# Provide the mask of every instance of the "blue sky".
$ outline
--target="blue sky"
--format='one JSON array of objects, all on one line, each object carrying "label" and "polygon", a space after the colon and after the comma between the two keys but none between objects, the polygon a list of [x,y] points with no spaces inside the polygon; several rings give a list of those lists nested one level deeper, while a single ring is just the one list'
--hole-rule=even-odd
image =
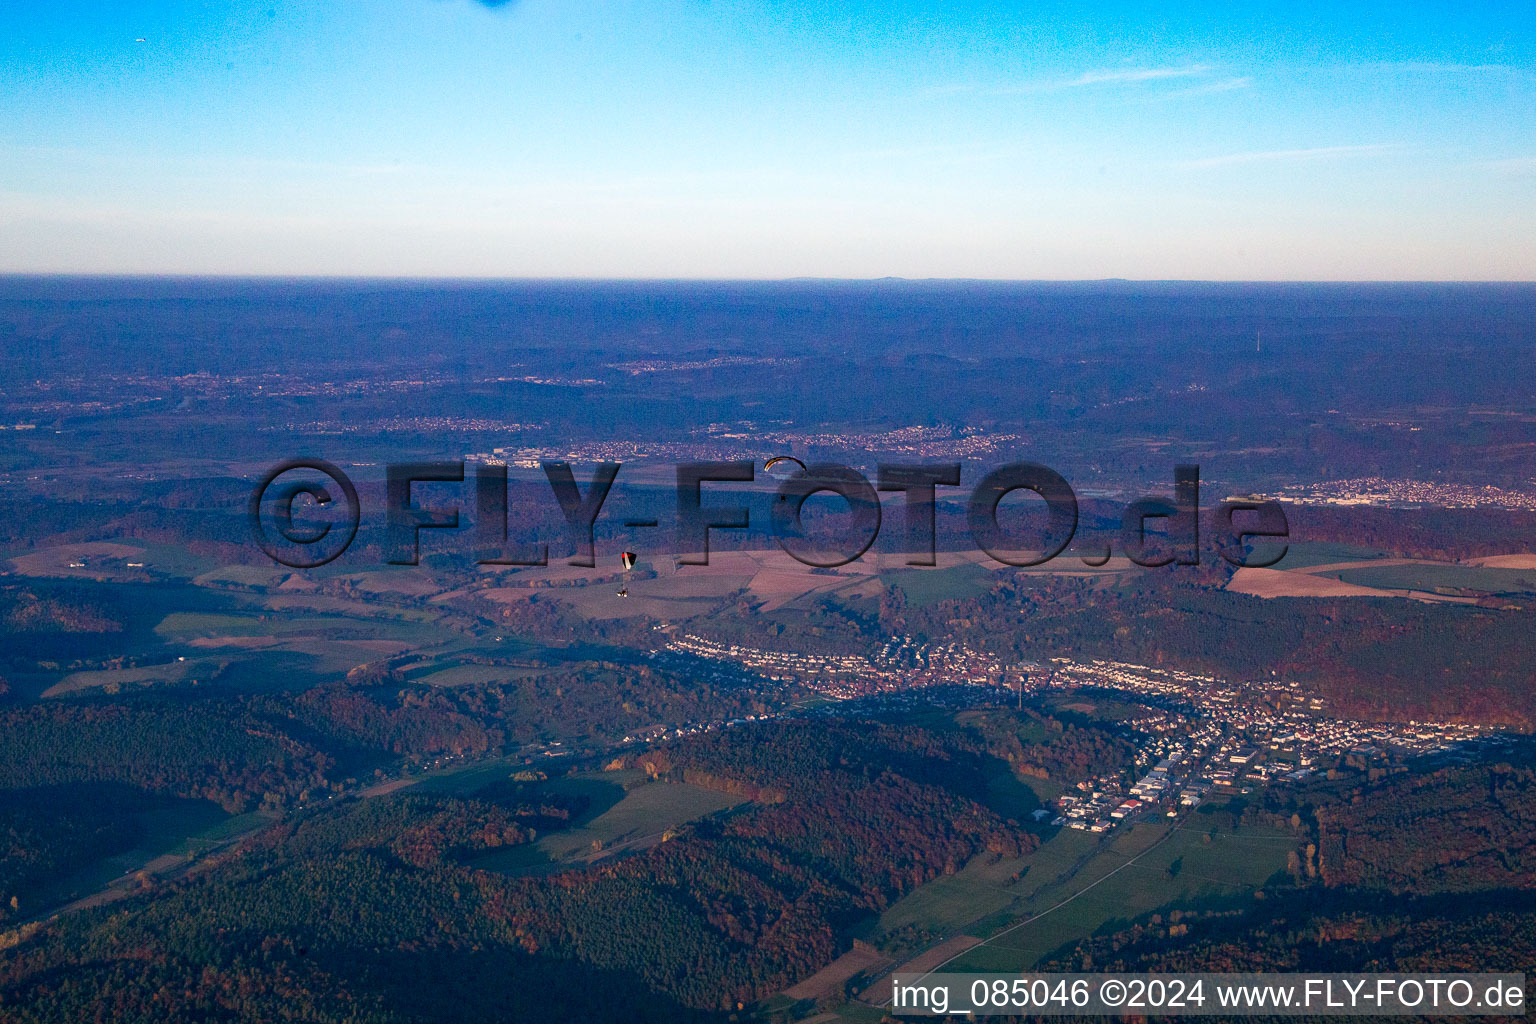
[{"label": "blue sky", "polygon": [[1328,4],[1068,4],[647,2],[400,0],[146,3],[6,2],[0,79],[0,271],[632,277],[876,277],[1308,279],[1531,279],[1536,261],[1536,4]]}]

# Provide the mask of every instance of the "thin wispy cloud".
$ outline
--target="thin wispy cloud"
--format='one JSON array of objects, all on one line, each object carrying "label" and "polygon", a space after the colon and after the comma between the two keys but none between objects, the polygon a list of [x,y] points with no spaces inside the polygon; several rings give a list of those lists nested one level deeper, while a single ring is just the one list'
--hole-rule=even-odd
[{"label": "thin wispy cloud", "polygon": [[1241,152],[1180,162],[1180,166],[1188,168],[1205,168],[1260,163],[1297,162],[1377,155],[1393,151],[1399,147],[1395,144],[1367,144]]},{"label": "thin wispy cloud", "polygon": [[1200,77],[1213,70],[1207,65],[1189,65],[1181,67],[1147,68],[1103,70],[1088,71],[1076,77],[1055,83],[1058,88],[1066,88],[1112,84],[1132,84],[1182,78]]},{"label": "thin wispy cloud", "polygon": [[1203,84],[1175,90],[1162,94],[1162,98],[1172,98],[1208,95],[1247,89],[1253,87],[1253,79],[1248,76],[1238,76],[1223,79]]},{"label": "thin wispy cloud", "polygon": [[[924,89],[924,95],[933,96],[959,95],[1002,96],[1048,93],[1089,88],[1137,87],[1201,79],[1212,75],[1217,69],[1207,64],[1192,64],[1183,66],[1094,69],[1069,76],[1035,80],[1016,84],[987,86],[965,83],[953,83]],[[1202,91],[1217,92],[1247,87],[1252,81],[1246,77],[1231,77],[1183,91],[1192,94]]]}]

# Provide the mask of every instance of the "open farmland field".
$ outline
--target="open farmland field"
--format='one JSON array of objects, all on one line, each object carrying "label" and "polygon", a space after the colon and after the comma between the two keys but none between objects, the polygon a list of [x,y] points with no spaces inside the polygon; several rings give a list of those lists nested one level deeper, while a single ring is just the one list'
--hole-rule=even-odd
[{"label": "open farmland field", "polygon": [[1327,564],[1345,562],[1356,562],[1387,558],[1388,554],[1369,547],[1344,544],[1302,541],[1287,543],[1286,552],[1279,562],[1269,568],[1280,570],[1304,570]]},{"label": "open farmland field", "polygon": [[43,692],[43,697],[57,697],[96,688],[106,688],[112,693],[125,686],[140,686],[177,683],[200,676],[206,677],[222,669],[226,662],[210,659],[171,662],[128,668],[84,671],[70,674]]},{"label": "open farmland field", "polygon": [[406,674],[411,681],[436,686],[457,686],[499,682],[539,673],[538,669],[468,663],[454,663],[450,658],[446,663],[430,662],[425,666]]},{"label": "open farmland field", "polygon": [[129,876],[142,869],[153,866],[161,871],[180,866],[212,849],[269,824],[273,818],[256,812],[230,815],[211,802],[200,800],[168,800],[134,813],[134,824],[137,834],[131,847],[93,861],[35,894],[36,906],[47,906],[88,896],[114,884],[120,887],[113,895],[124,895],[134,883]]},{"label": "open farmland field", "polygon": [[[1090,935],[1113,922],[1124,922],[1178,902],[1241,897],[1264,885],[1271,876],[1285,868],[1287,853],[1294,847],[1293,837],[1269,828],[1244,826],[1233,832],[1222,830],[1212,836],[1209,820],[1198,814],[1181,818],[1171,830],[1159,822],[1146,822],[1115,836],[1078,867],[1051,878],[1051,870],[1082,850],[1075,842],[1069,850],[1049,851],[1052,845],[1068,835],[1064,832],[1035,855],[1050,852],[1050,858],[1034,866],[1026,878],[1027,896],[1003,914],[981,924],[992,937],[949,965],[956,971],[1026,970],[1055,949]],[[1044,868],[1036,879],[1034,867]]]},{"label": "open farmland field", "polygon": [[1030,868],[1030,858],[1004,858],[992,863],[988,854],[973,859],[955,874],[940,877],[919,887],[896,902],[867,927],[859,929],[857,935],[883,949],[903,938],[904,931],[941,935],[962,931],[985,918],[1016,905],[1023,894],[1013,877]]},{"label": "open farmland field", "polygon": [[638,772],[585,773],[555,780],[538,788],[551,792],[578,793],[593,798],[588,815],[570,828],[545,835],[531,845],[502,849],[477,859],[478,867],[513,874],[545,874],[654,845],[662,840],[666,831],[698,818],[739,805],[741,797],[685,783],[651,782]]},{"label": "open farmland field", "polygon": [[1488,556],[1471,560],[1468,564],[1490,568],[1509,569],[1536,570],[1536,553],[1520,553],[1494,556]]},{"label": "open farmland field", "polygon": [[303,576],[288,570],[282,566],[259,566],[235,564],[217,568],[197,576],[193,581],[196,585],[209,587],[232,586],[265,589],[275,589],[290,579],[304,580]]},{"label": "open farmland field", "polygon": [[28,576],[52,576],[88,579],[103,578],[114,575],[128,575],[126,562],[143,560],[145,549],[140,546],[111,542],[87,542],[54,546],[11,558],[10,565],[15,572]]},{"label": "open farmland field", "polygon": [[919,607],[924,607],[946,600],[958,600],[978,596],[987,592],[996,581],[995,574],[971,561],[946,568],[912,568],[881,573],[882,583],[901,588],[906,595],[909,602]]},{"label": "open farmland field", "polygon": [[811,977],[785,990],[784,997],[791,1001],[823,999],[840,994],[849,981],[862,974],[889,967],[891,962],[888,958],[868,949],[856,948],[847,952]]},{"label": "open farmland field", "polygon": [[1226,588],[1230,591],[1262,598],[1307,597],[1394,597],[1390,591],[1348,583],[1325,576],[1315,576],[1306,572],[1259,568],[1241,568],[1234,573]]},{"label": "open farmland field", "polygon": [[1478,591],[1494,594],[1536,593],[1536,569],[1508,568],[1418,563],[1401,563],[1379,567],[1353,567],[1337,572],[1338,578],[1348,583],[1390,590],[1433,591],[1437,589]]},{"label": "open farmland field", "polygon": [[380,641],[416,646],[445,642],[457,638],[457,634],[424,621],[402,620],[386,615],[378,617],[311,615],[241,615],[179,612],[167,615],[156,628],[156,632],[167,639],[187,642],[199,638],[251,636],[280,638],[284,641],[323,637],[329,640]]},{"label": "open farmland field", "polygon": [[[81,692],[196,682],[245,689],[290,688],[344,675],[353,668],[416,650],[444,655],[467,646],[464,635],[434,624],[437,614],[425,613],[402,619],[387,607],[357,606],[373,614],[314,614],[307,608],[288,613],[253,606],[260,598],[193,587],[171,585],[141,590],[134,602],[123,604],[123,629],[102,635],[65,634],[61,638],[78,658],[99,646],[112,656],[105,664],[77,661],[40,678],[39,694],[52,697]],[[46,634],[34,643],[48,642]]]},{"label": "open farmland field", "polygon": [[211,569],[212,562],[172,545],[143,542],[96,541],[52,546],[13,557],[9,562],[11,569],[22,576],[64,578],[103,581],[144,582],[152,579],[179,578],[191,579]]}]

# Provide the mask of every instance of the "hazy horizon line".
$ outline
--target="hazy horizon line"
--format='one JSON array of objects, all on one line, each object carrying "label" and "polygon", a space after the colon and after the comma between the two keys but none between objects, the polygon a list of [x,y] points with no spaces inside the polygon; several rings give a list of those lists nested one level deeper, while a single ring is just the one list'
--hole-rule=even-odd
[{"label": "hazy horizon line", "polygon": [[1235,278],[1083,277],[1039,278],[883,275],[866,277],[807,275],[775,277],[718,277],[667,275],[600,275],[336,274],[246,272],[122,271],[0,271],[0,280],[224,281],[287,282],[518,283],[684,283],[757,284],[835,283],[858,284],[901,283],[924,284],[944,283],[967,284],[1111,284],[1276,285],[1536,285],[1536,278]]}]

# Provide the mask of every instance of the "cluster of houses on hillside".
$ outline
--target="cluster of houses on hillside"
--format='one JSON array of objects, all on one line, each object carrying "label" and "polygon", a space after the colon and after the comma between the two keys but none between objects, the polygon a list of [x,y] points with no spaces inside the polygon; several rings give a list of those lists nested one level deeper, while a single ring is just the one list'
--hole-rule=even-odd
[{"label": "cluster of houses on hillside", "polygon": [[1085,780],[1059,799],[1053,824],[1100,833],[1153,813],[1176,817],[1214,794],[1241,794],[1262,785],[1294,783],[1347,763],[1360,767],[1388,758],[1438,754],[1448,756],[1503,739],[1475,726],[1439,722],[1371,723],[1329,715],[1325,702],[1285,679],[1240,683],[1191,672],[1103,660],[1052,659],[1043,663],[1002,664],[996,657],[958,643],[919,644],[910,637],[891,637],[873,657],[802,653],[753,647],[686,633],[671,633],[665,646],[650,653],[653,658],[681,655],[729,663],[778,683],[792,684],[832,699],[919,699],[923,689],[980,685],[1020,698],[1057,692],[1129,702],[1135,711],[1115,717],[1141,744],[1135,779],[1109,776]]},{"label": "cluster of houses on hillside", "polygon": [[1240,734],[1286,758],[1305,764],[1330,757],[1443,753],[1487,735],[1489,730],[1478,726],[1441,722],[1371,723],[1329,715],[1325,700],[1305,693],[1295,682],[1277,679],[1241,684],[1192,673],[1102,660],[1076,661],[1065,658],[1051,659],[1049,673],[1035,679],[1039,689],[1074,688],[1129,696],[1165,713],[1165,720],[1194,716],[1224,725],[1228,733]]},{"label": "cluster of houses on hillside", "polygon": [[873,659],[860,654],[834,655],[763,649],[684,633],[672,637],[664,647],[650,653],[654,657],[672,653],[737,663],[775,682],[796,685],[837,701],[906,691],[931,686],[975,685],[1015,688],[1025,683],[1026,670],[1020,667],[1007,669],[993,657],[958,644],[888,647]]},{"label": "cluster of houses on hillside", "polygon": [[1383,507],[1498,508],[1528,511],[1536,510],[1536,493],[1510,490],[1491,485],[1476,485],[1375,477],[1365,477],[1289,486],[1273,497],[1293,504],[1378,506]]}]

